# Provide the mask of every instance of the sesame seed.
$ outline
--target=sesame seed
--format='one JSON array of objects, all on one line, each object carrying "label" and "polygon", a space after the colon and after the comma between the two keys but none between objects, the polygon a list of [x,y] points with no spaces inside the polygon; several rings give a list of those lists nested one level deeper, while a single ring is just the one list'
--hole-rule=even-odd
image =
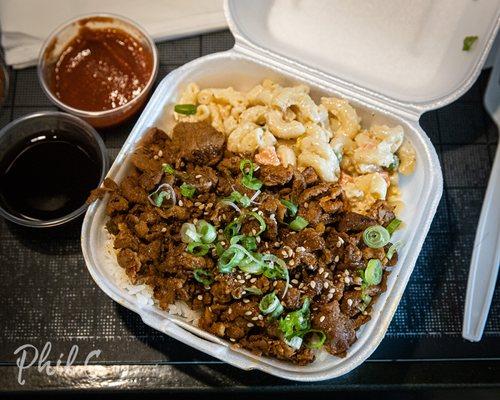
[{"label": "sesame seed", "polygon": [[304,252],[305,250],[305,248],[301,246],[300,246],[296,248],[296,251],[299,252]]},{"label": "sesame seed", "polygon": [[203,175],[199,175],[199,174],[195,176],[196,179],[200,179],[202,176]]},{"label": "sesame seed", "polygon": [[211,208],[213,205],[213,204],[214,203],[210,202],[207,204],[207,208]]},{"label": "sesame seed", "polygon": [[245,295],[247,293],[244,289],[244,291],[242,291],[241,295]]},{"label": "sesame seed", "polygon": [[367,311],[363,311],[362,314],[364,315],[368,315],[368,312]]},{"label": "sesame seed", "polygon": [[198,208],[201,210],[203,210],[205,207],[205,205],[201,204]]},{"label": "sesame seed", "polygon": [[335,262],[338,262],[339,260],[339,256],[337,255],[334,259]]},{"label": "sesame seed", "polygon": [[345,277],[344,280],[344,281],[347,285],[348,283],[349,285],[350,279],[349,277]]},{"label": "sesame seed", "polygon": [[353,300],[351,299],[347,299],[347,304],[350,306],[352,306],[353,302]]},{"label": "sesame seed", "polygon": [[329,286],[329,282],[325,282],[324,285],[324,286],[327,290]]},{"label": "sesame seed", "polygon": [[306,201],[303,205],[305,209],[306,208],[307,209],[309,205]]},{"label": "sesame seed", "polygon": [[287,257],[288,255],[286,251],[287,250],[282,250],[281,253],[284,257]]},{"label": "sesame seed", "polygon": [[329,293],[334,293],[335,292],[335,288],[330,288],[329,291]]},{"label": "sesame seed", "polygon": [[275,219],[275,214],[273,213],[271,213],[270,216],[271,219]]},{"label": "sesame seed", "polygon": [[255,278],[251,278],[250,281],[250,283],[255,283],[257,280],[257,278],[253,277]]},{"label": "sesame seed", "polygon": [[159,156],[158,158],[158,155],[154,155],[153,158],[156,160],[158,160]]},{"label": "sesame seed", "polygon": [[243,299],[244,304],[245,303],[249,303],[251,301],[248,299]]},{"label": "sesame seed", "polygon": [[198,295],[197,298],[197,299],[201,301],[202,299],[203,301],[203,296],[202,295]]},{"label": "sesame seed", "polygon": [[315,281],[311,281],[310,284],[311,288],[313,288],[313,290],[316,286],[316,282]]},{"label": "sesame seed", "polygon": [[254,229],[253,228],[251,232],[254,237],[257,233],[258,232]]},{"label": "sesame seed", "polygon": [[362,289],[359,287],[354,287],[354,290],[360,291]]},{"label": "sesame seed", "polygon": [[247,327],[251,328],[252,326],[253,328],[254,324],[250,322],[248,324],[247,322]]},{"label": "sesame seed", "polygon": [[260,236],[257,236],[256,238],[256,242],[259,243],[261,242],[261,240]]},{"label": "sesame seed", "polygon": [[253,213],[254,212],[258,210],[258,207],[253,207],[255,208],[252,208]]},{"label": "sesame seed", "polygon": [[240,279],[239,281],[238,279],[238,283],[243,284],[245,283],[245,280],[244,279]]},{"label": "sesame seed", "polygon": [[228,339],[232,342],[236,342],[236,339],[232,338]]},{"label": "sesame seed", "polygon": [[329,277],[329,273],[327,271],[326,273],[325,271],[324,276],[325,279]]},{"label": "sesame seed", "polygon": [[262,211],[260,209],[257,213],[258,215],[263,216],[264,215]]},{"label": "sesame seed", "polygon": [[289,265],[292,266],[296,265],[295,264],[295,262],[293,259],[289,261]]},{"label": "sesame seed", "polygon": [[278,242],[274,242],[274,246],[277,247],[281,246],[280,245],[280,243]]},{"label": "sesame seed", "polygon": [[300,289],[302,289],[304,287],[304,283],[300,283],[299,288]]},{"label": "sesame seed", "polygon": [[198,221],[198,219],[196,218],[195,219],[194,217],[193,222],[195,225]]},{"label": "sesame seed", "polygon": [[321,322],[323,322],[325,320],[325,316],[321,316],[319,320]]},{"label": "sesame seed", "polygon": [[201,203],[197,201],[197,202],[194,203],[194,206],[198,207],[199,205],[200,207]]},{"label": "sesame seed", "polygon": [[333,298],[333,294],[331,293],[330,292],[327,296],[327,300],[331,300]]},{"label": "sesame seed", "polygon": [[239,274],[235,277],[239,280],[243,279],[241,278],[243,277]]},{"label": "sesame seed", "polygon": [[298,284],[298,280],[296,279],[292,279],[291,282],[293,284]]},{"label": "sesame seed", "polygon": [[252,311],[248,310],[250,311],[246,311],[245,314],[247,316],[248,316],[252,315]]},{"label": "sesame seed", "polygon": [[163,156],[163,151],[161,150],[158,151],[158,156],[161,157]]},{"label": "sesame seed", "polygon": [[166,226],[165,228],[164,226],[161,230],[162,233],[165,233],[167,230]]},{"label": "sesame seed", "polygon": [[259,318],[256,316],[251,318],[253,321],[257,321]]},{"label": "sesame seed", "polygon": [[342,246],[342,242],[340,241],[340,237],[337,243],[336,242],[336,247],[340,248]]},{"label": "sesame seed", "polygon": [[251,275],[250,274],[246,274],[245,277],[245,279],[250,279],[251,277]]},{"label": "sesame seed", "polygon": [[293,276],[297,279],[301,278],[300,277],[300,274],[298,273],[297,273]]},{"label": "sesame seed", "polygon": [[258,317],[259,320],[263,320],[263,315],[259,314]]},{"label": "sesame seed", "polygon": [[180,198],[178,204],[178,205],[182,207],[184,204],[182,200]]},{"label": "sesame seed", "polygon": [[324,272],[324,268],[322,267],[321,267],[318,272],[320,274],[322,274]]},{"label": "sesame seed", "polygon": [[277,281],[274,281],[273,283],[273,287],[275,287],[277,285]]},{"label": "sesame seed", "polygon": [[232,309],[230,307],[228,310],[228,314],[231,314],[232,313]]}]

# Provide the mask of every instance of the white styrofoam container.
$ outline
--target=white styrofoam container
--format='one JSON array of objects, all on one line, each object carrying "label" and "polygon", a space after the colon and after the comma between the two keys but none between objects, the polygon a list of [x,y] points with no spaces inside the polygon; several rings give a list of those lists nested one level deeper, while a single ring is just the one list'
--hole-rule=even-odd
[{"label": "white styrofoam container", "polygon": [[[374,305],[371,320],[359,329],[357,341],[349,350],[345,358],[323,357],[308,366],[298,366],[232,349],[228,343],[154,307],[140,305],[135,298],[119,287],[112,274],[117,262],[108,256],[104,201],[89,206],[82,228],[82,250],[90,274],[103,291],[114,300],[140,315],[146,324],[203,352],[243,369],[258,369],[283,378],[304,381],[315,381],[337,377],[350,371],[364,361],[376,348],[385,335],[412,271],[442,194],[442,173],[435,150],[417,121],[423,112],[447,104],[465,92],[477,77],[499,25],[499,9],[497,1],[440,0],[395,0],[354,2],[339,0],[324,1],[298,0],[255,1],[227,0],[225,6],[230,27],[236,39],[235,47],[228,51],[199,58],[170,73],[159,85],[110,169],[108,177],[120,182],[129,170],[128,156],[150,126],[172,126],[171,110],[183,88],[193,80],[203,87],[232,87],[245,91],[265,78],[274,79],[284,85],[303,83],[310,86],[313,98],[335,95],[347,98],[358,111],[366,127],[374,123],[401,124],[417,152],[417,166],[414,175],[400,179],[405,206],[401,217],[405,222],[405,229],[397,234],[406,244],[400,255],[398,265],[389,277],[387,290]],[[462,37],[473,34],[480,36],[472,52],[461,52]]]}]

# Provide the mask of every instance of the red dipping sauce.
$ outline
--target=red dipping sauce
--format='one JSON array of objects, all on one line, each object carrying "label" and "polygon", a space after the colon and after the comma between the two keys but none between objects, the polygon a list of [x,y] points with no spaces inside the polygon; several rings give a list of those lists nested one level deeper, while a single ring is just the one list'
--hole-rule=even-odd
[{"label": "red dipping sauce", "polygon": [[78,110],[91,111],[105,111],[117,108],[126,104],[141,94],[153,73],[153,54],[128,33],[118,28],[109,28],[93,29],[82,25],[78,33],[64,49],[55,63],[49,80],[52,93],[63,103]]}]

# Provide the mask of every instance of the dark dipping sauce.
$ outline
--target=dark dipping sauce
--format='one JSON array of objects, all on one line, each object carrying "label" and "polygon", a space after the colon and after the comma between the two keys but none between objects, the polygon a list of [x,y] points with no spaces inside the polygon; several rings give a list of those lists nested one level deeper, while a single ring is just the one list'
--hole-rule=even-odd
[{"label": "dark dipping sauce", "polygon": [[71,107],[86,111],[105,111],[117,108],[128,103],[141,93],[151,77],[153,65],[152,54],[132,36],[124,31],[116,28],[94,29],[82,26],[78,34],[67,46],[54,65],[50,82],[51,90],[59,100]]},{"label": "dark dipping sauce", "polygon": [[8,212],[21,218],[33,220],[44,221],[60,218],[78,209],[84,204],[89,192],[99,184],[100,176],[100,170],[99,166],[81,144],[66,140],[64,131],[46,131],[40,133],[6,154],[2,161],[0,173],[0,193],[2,205]]}]

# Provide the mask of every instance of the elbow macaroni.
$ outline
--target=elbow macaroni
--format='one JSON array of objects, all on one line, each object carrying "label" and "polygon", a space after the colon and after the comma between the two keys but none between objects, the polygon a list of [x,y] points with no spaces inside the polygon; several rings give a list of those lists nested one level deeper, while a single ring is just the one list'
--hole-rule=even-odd
[{"label": "elbow macaroni", "polygon": [[232,87],[200,89],[195,83],[190,83],[181,94],[179,104],[196,104],[197,110],[195,115],[183,115],[174,112],[175,121],[196,122],[206,120],[216,129],[226,134],[228,151],[252,157],[261,164],[291,166],[301,169],[311,166],[321,179],[328,182],[337,182],[342,175],[341,185],[353,209],[365,212],[377,199],[398,202],[398,172],[409,175],[415,169],[416,155],[410,142],[406,140],[402,126],[389,127],[384,125],[374,125],[366,129],[361,129],[361,120],[356,111],[347,100],[334,97],[321,97],[318,105],[311,97],[309,87],[303,84],[286,87],[267,79],[245,92],[236,90]]}]

